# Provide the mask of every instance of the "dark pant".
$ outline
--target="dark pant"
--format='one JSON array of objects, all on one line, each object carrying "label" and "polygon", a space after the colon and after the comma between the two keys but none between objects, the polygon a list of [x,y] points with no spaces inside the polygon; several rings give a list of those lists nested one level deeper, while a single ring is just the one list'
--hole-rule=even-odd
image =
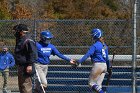
[{"label": "dark pant", "polygon": [[26,66],[18,66],[18,82],[20,93],[32,93],[32,83],[31,76],[26,74],[25,70],[26,68]]}]

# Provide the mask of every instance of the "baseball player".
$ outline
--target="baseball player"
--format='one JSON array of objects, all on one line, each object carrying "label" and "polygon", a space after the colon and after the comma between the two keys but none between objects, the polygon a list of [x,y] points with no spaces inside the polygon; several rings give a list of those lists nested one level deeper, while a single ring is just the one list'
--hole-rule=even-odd
[{"label": "baseball player", "polygon": [[90,88],[98,93],[104,93],[104,91],[102,89],[102,84],[105,74],[108,68],[109,70],[111,66],[109,61],[108,54],[108,48],[104,41],[103,34],[102,35],[102,30],[97,28],[93,29],[92,28],[91,35],[95,41],[96,42],[92,45],[91,46],[85,55],[79,60],[77,61],[80,63],[84,62],[88,57],[90,57],[92,62],[94,63],[92,69],[90,73],[89,80],[89,84]]},{"label": "baseball player", "polygon": [[48,58],[52,55],[56,55],[64,60],[65,60],[71,63],[71,64],[75,64],[75,61],[74,60],[67,57],[60,53],[57,49],[52,43],[51,45],[51,40],[53,37],[52,33],[48,30],[44,30],[46,31],[42,31],[40,34],[40,41],[36,43],[38,53],[38,57],[37,62],[35,65],[35,67],[37,71],[40,78],[41,83],[45,89],[47,86],[47,80],[46,78],[48,69],[48,65],[50,62],[50,58]]},{"label": "baseball player", "polygon": [[9,68],[13,67],[15,65],[15,61],[13,56],[9,51],[8,47],[6,46],[5,45],[2,49],[2,51],[0,53],[0,71],[2,74],[3,80],[4,78],[3,89],[3,93],[8,93],[7,88],[9,73]]}]

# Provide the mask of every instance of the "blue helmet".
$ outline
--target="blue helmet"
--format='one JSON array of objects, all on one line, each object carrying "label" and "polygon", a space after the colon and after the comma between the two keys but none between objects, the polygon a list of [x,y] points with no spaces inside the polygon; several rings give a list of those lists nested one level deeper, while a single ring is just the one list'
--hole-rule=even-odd
[{"label": "blue helmet", "polygon": [[97,28],[93,29],[92,28],[91,34],[94,39],[98,39],[102,37],[103,35],[102,30]]},{"label": "blue helmet", "polygon": [[45,30],[40,33],[40,37],[43,38],[49,39],[53,38],[53,37],[52,33],[48,30]]}]

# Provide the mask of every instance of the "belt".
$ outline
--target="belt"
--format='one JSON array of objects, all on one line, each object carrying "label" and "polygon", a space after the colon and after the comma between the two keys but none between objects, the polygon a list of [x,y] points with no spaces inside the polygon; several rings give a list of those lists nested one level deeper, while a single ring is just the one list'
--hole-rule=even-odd
[{"label": "belt", "polygon": [[48,64],[37,62],[35,63],[37,64],[44,65],[48,65]]},{"label": "belt", "polygon": [[107,63],[105,62],[93,62],[96,63]]}]

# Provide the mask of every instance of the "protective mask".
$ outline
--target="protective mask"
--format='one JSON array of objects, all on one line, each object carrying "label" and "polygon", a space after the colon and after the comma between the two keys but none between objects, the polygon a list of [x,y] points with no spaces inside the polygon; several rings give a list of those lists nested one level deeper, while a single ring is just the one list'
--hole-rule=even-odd
[{"label": "protective mask", "polygon": [[20,33],[18,32],[17,32],[13,35],[17,38],[20,37]]},{"label": "protective mask", "polygon": [[41,37],[41,41],[46,44],[49,44],[51,42],[51,38]]},{"label": "protective mask", "polygon": [[1,52],[5,53],[8,51],[4,50]]},{"label": "protective mask", "polygon": [[46,44],[48,44],[52,41],[50,39],[46,39],[44,42]]}]

